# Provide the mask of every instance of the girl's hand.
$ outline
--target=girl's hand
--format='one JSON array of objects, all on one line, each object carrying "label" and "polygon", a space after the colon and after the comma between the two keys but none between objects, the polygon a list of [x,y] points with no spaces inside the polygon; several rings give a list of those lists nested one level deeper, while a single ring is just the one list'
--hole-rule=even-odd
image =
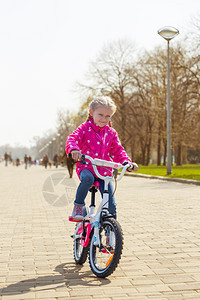
[{"label": "girl's hand", "polygon": [[[127,169],[128,172],[136,171],[134,172],[138,171],[139,168],[137,164],[133,162],[132,162],[130,167],[128,168]],[[126,164],[130,164],[130,162],[126,161],[122,164],[125,166]]]},{"label": "girl's hand", "polygon": [[72,150],[71,153],[73,159],[77,161],[77,160],[81,159],[81,152],[76,150]]},{"label": "girl's hand", "polygon": [[131,164],[132,166],[126,170],[130,172],[132,171],[136,171],[134,172],[138,171],[139,168],[137,164],[132,162]]},{"label": "girl's hand", "polygon": [[138,171],[139,167],[136,163],[132,163],[133,167],[133,171],[136,171],[134,172]]}]

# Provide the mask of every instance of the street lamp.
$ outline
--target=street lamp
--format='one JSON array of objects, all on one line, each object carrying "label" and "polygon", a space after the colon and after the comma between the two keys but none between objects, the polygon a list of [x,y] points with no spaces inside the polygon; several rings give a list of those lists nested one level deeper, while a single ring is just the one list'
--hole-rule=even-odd
[{"label": "street lamp", "polygon": [[48,150],[48,154],[50,161],[52,157],[52,141],[48,141],[50,142],[48,143],[49,145]]},{"label": "street lamp", "polygon": [[167,39],[167,175],[170,175],[171,173],[171,166],[172,162],[171,151],[171,112],[170,93],[170,68],[169,49],[169,41],[179,34],[179,30],[173,27],[169,26],[165,27],[164,27],[158,30],[158,34],[164,38],[166,41]]},{"label": "street lamp", "polygon": [[59,155],[60,139],[60,134],[58,131],[57,135],[58,141],[56,143],[56,151],[58,154]]}]

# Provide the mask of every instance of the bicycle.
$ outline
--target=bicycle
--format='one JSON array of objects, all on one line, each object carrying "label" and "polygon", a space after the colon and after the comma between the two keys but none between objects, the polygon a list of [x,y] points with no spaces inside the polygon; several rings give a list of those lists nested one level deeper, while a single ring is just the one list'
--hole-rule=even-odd
[{"label": "bicycle", "polygon": [[[89,251],[89,264],[92,271],[97,277],[105,278],[114,272],[120,260],[123,247],[123,235],[121,227],[119,223],[108,211],[108,201],[109,197],[108,190],[108,184],[112,181],[119,181],[123,176],[126,170],[132,166],[130,164],[122,165],[122,164],[90,157],[90,156],[82,154],[81,160],[76,162],[80,162],[83,164],[87,164],[91,163],[94,171],[97,177],[93,185],[90,189],[91,195],[91,201],[90,208],[87,208],[83,220],[79,220],[73,219],[71,215],[68,220],[76,223],[74,235],[70,236],[74,239],[73,250],[74,258],[76,263],[81,265],[85,263]],[[98,178],[103,179],[104,181],[104,188],[103,197],[101,197],[101,201],[97,210],[96,214],[94,214],[95,204],[95,195],[98,190],[99,185]],[[113,168],[112,176],[102,176],[98,171],[97,167],[109,167]],[[121,173],[118,172],[119,169],[122,169]],[[89,160],[89,162],[85,160]]]}]

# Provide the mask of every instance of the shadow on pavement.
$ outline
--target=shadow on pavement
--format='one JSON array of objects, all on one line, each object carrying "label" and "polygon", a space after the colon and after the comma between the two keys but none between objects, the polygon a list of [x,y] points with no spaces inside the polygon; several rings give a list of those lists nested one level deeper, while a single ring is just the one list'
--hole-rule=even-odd
[{"label": "shadow on pavement", "polygon": [[[25,293],[32,292],[37,292],[41,291],[57,289],[65,286],[70,289],[72,287],[77,285],[90,286],[99,286],[106,285],[110,283],[110,279],[102,279],[97,277],[90,271],[83,271],[83,266],[72,263],[64,263],[56,266],[55,271],[61,274],[59,275],[54,275],[40,276],[38,277],[20,281],[9,285],[5,287],[0,289],[0,296],[13,295],[21,295]],[[49,286],[52,285],[52,287]]]},{"label": "shadow on pavement", "polygon": [[[65,279],[65,283],[69,288],[73,286],[79,285],[90,286],[99,286],[106,285],[110,283],[110,280],[107,278],[99,278],[95,276],[92,272],[93,271],[86,271],[84,270],[84,266],[73,264],[75,263],[66,263],[68,264],[60,265],[59,264],[58,268],[62,267],[62,271]],[[56,267],[55,271],[57,269]]]}]

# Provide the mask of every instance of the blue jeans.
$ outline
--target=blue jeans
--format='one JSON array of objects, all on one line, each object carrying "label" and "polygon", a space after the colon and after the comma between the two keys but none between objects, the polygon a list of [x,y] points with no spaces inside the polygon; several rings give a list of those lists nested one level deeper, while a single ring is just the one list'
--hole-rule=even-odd
[{"label": "blue jeans", "polygon": [[[90,188],[93,184],[95,180],[95,179],[94,175],[88,170],[87,169],[83,169],[80,174],[80,179],[81,181],[77,189],[76,196],[76,200],[75,198],[74,204],[80,206],[84,206],[85,204],[85,199]],[[109,200],[109,207],[108,205],[109,211],[114,217],[116,220],[116,204],[115,199],[113,195],[113,186],[111,182],[108,184]],[[102,179],[98,179],[99,183],[100,183],[99,190],[102,196],[103,196],[104,186],[104,182]]]}]

